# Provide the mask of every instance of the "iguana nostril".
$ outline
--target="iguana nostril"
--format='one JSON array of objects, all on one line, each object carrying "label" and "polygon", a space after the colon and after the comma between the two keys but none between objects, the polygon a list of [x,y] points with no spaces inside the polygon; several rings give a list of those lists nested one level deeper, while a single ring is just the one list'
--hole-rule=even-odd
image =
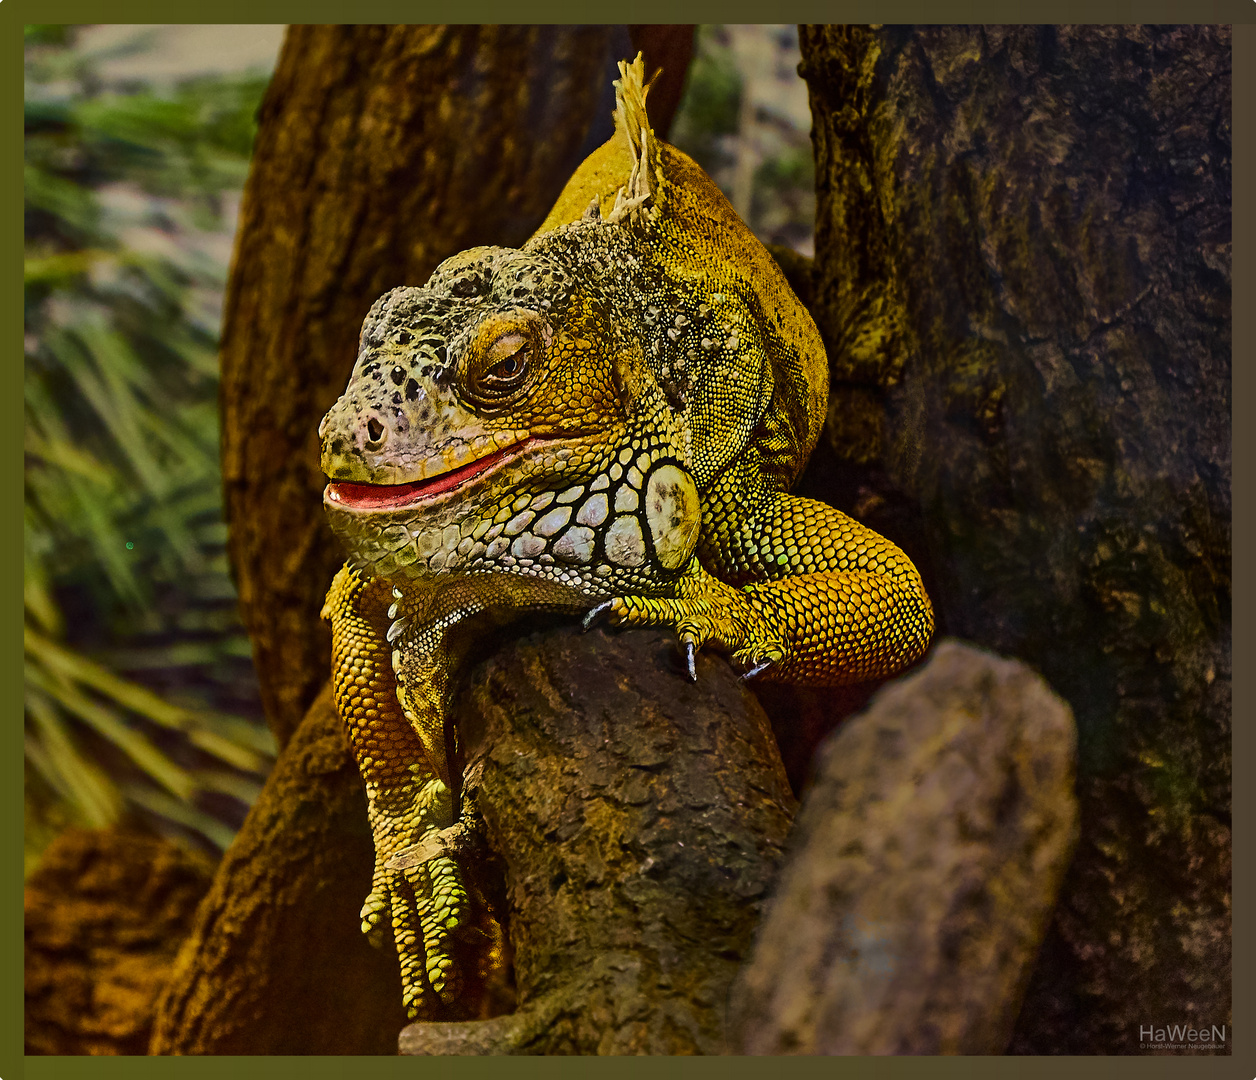
[{"label": "iguana nostril", "polygon": [[377,448],[383,441],[385,429],[382,423],[375,417],[368,418],[367,424],[368,446],[371,448]]}]

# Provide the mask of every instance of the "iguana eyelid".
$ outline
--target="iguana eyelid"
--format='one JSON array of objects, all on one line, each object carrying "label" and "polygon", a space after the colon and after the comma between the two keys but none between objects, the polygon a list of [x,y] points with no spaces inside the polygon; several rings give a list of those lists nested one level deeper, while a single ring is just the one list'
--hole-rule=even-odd
[{"label": "iguana eyelid", "polygon": [[[489,345],[473,354],[464,376],[465,394],[477,408],[495,410],[514,405],[533,383],[534,337],[527,328],[515,326],[493,339]],[[498,371],[504,366],[510,366],[512,370]]]},{"label": "iguana eyelid", "polygon": [[[482,376],[486,381],[504,384],[502,389],[514,389],[513,384],[523,378],[526,373],[531,359],[530,342],[524,334],[510,333],[498,338],[489,349],[485,358],[486,369]],[[506,371],[500,370],[509,366],[510,370]]]},{"label": "iguana eyelid", "polygon": [[510,358],[518,353],[527,346],[528,342],[527,336],[517,331],[513,331],[502,335],[496,339],[486,352],[486,363],[492,365]]}]

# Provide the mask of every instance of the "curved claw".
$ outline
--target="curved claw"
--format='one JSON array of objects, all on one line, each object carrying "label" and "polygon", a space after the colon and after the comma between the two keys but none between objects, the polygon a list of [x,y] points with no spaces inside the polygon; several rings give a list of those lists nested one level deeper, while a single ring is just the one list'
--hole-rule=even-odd
[{"label": "curved claw", "polygon": [[684,645],[685,657],[688,676],[691,682],[697,682],[696,665],[696,648],[695,643],[691,640],[685,640]]},{"label": "curved claw", "polygon": [[592,628],[601,616],[602,617],[613,605],[613,601],[607,600],[588,611],[582,621],[582,631],[586,632]]},{"label": "curved claw", "polygon": [[742,681],[748,681],[754,678],[765,670],[771,666],[772,661],[768,660],[756,665],[741,675]]}]

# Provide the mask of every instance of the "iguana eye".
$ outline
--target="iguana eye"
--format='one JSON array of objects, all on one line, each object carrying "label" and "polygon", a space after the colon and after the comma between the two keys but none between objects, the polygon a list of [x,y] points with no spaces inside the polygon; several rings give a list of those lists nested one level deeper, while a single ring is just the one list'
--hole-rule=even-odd
[{"label": "iguana eye", "polygon": [[467,388],[472,398],[483,407],[504,404],[515,397],[527,382],[532,356],[531,341],[527,335],[512,331],[497,338],[480,356],[478,362],[473,364]]},{"label": "iguana eye", "polygon": [[459,361],[458,376],[460,395],[481,414],[496,414],[512,409],[532,394],[545,378],[546,347],[543,324],[539,316],[527,310],[516,310],[491,316],[481,323],[473,340],[468,343]]},{"label": "iguana eye", "polygon": [[520,339],[514,351],[506,356],[493,366],[486,374],[486,379],[494,381],[508,382],[522,374],[526,367],[528,356],[527,342]]}]

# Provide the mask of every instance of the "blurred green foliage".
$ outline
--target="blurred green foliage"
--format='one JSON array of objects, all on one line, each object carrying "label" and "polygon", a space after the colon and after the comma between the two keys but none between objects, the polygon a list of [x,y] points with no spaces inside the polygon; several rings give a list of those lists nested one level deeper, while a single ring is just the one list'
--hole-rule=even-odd
[{"label": "blurred green foliage", "polygon": [[25,723],[28,863],[58,829],[69,823],[102,826],[134,812],[165,829],[188,830],[213,846],[224,847],[270,764],[274,743],[258,718],[248,642],[238,622],[226,558],[217,455],[217,332],[230,232],[227,210],[243,185],[265,77],[202,78],[165,91],[138,85],[120,93],[102,86],[92,57],[78,51],[72,26],[26,27],[25,172]]},{"label": "blurred green foliage", "polygon": [[805,89],[796,71],[800,56],[796,26],[733,26],[714,24],[699,27],[685,92],[671,130],[671,141],[705,168],[755,234],[766,243],[783,244],[810,254],[814,230],[814,166]]},{"label": "blurred green foliage", "polygon": [[673,123],[671,141],[686,152],[713,177],[726,171],[734,160],[729,138],[738,135],[743,83],[743,78],[726,36],[719,25],[703,25],[698,28],[694,53],[686,81],[684,96]]}]

